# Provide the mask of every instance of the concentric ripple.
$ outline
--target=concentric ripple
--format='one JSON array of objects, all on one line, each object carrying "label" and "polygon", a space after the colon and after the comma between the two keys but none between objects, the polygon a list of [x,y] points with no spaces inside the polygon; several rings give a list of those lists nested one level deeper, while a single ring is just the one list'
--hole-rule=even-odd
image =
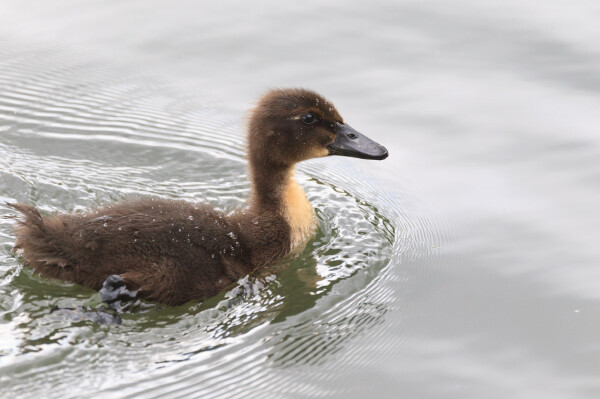
[{"label": "concentric ripple", "polygon": [[[55,307],[97,307],[99,294],[76,285],[37,278],[11,254],[13,221],[10,209],[0,204],[0,386],[6,397],[57,396],[97,395],[159,397],[263,397],[287,392],[314,393],[319,366],[327,366],[328,362],[358,362],[360,354],[344,353],[354,338],[368,333],[376,337],[388,311],[400,306],[395,287],[404,283],[397,269],[404,259],[429,253],[417,243],[440,242],[427,220],[405,199],[403,203],[394,194],[336,160],[311,161],[299,168],[298,177],[317,213],[320,229],[302,252],[279,262],[258,276],[242,279],[236,288],[200,303],[193,302],[174,308],[151,305],[123,315],[122,326],[100,325],[87,320],[73,320],[51,312]],[[153,78],[134,78],[125,71],[111,71],[97,63],[51,51],[46,53],[31,51],[5,52],[0,62],[0,200],[23,201],[47,211],[77,211],[129,196],[150,195],[209,202],[226,209],[242,205],[249,190],[245,168],[241,111],[182,94]],[[297,379],[297,372],[313,376],[309,379]]]}]

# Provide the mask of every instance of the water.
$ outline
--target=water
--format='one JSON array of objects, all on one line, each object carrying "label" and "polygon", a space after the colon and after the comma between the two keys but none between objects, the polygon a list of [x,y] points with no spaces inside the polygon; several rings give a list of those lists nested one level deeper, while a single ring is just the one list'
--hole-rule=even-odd
[{"label": "water", "polygon": [[[306,86],[331,98],[350,125],[387,146],[391,157],[381,162],[336,158],[308,161],[298,168],[299,178],[317,211],[321,228],[303,252],[273,266],[256,278],[242,280],[235,289],[203,302],[173,308],[153,306],[124,315],[122,326],[100,325],[51,313],[53,307],[98,306],[99,294],[75,285],[45,281],[31,274],[11,253],[13,219],[0,218],[0,392],[7,397],[319,397],[594,398],[600,396],[600,268],[600,210],[600,81],[599,6],[593,2],[458,2],[296,3],[269,2],[201,4],[194,2],[2,2],[0,12],[0,199],[29,202],[46,211],[76,211],[139,194],[207,201],[227,210],[242,204],[249,190],[244,161],[244,111],[267,87]],[[0,205],[0,217],[12,214]]]}]

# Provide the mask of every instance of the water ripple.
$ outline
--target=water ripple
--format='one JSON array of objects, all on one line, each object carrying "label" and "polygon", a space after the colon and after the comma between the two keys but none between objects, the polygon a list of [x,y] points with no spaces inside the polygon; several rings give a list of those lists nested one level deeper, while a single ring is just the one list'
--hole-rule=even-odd
[{"label": "water ripple", "polygon": [[[319,370],[336,358],[336,364],[359,365],[365,352],[349,351],[349,343],[368,333],[375,345],[388,313],[402,306],[402,292],[411,288],[402,265],[420,257],[435,256],[435,247],[444,240],[428,215],[409,194],[387,188],[357,166],[332,159],[311,161],[299,167],[299,178],[319,218],[320,228],[303,252],[277,263],[258,276],[240,280],[237,287],[208,300],[170,308],[152,305],[124,315],[121,326],[103,326],[84,320],[71,320],[49,311],[54,308],[96,307],[99,303],[98,293],[69,283],[50,282],[35,276],[11,254],[13,219],[0,219],[0,308],[2,339],[0,346],[0,385],[12,398],[42,394],[55,397],[87,395],[92,392],[131,397],[260,397],[290,393],[327,397],[327,393],[312,382],[300,382],[293,376],[300,370],[315,380],[326,378]],[[30,202],[45,211],[76,211],[129,196],[149,195],[207,201],[227,210],[242,204],[249,191],[244,162],[244,143],[239,110],[185,95],[151,78],[134,78],[73,57],[31,52],[11,53],[1,49],[5,56],[0,61],[0,180],[3,200]],[[12,214],[8,208],[0,205],[0,217]]]}]

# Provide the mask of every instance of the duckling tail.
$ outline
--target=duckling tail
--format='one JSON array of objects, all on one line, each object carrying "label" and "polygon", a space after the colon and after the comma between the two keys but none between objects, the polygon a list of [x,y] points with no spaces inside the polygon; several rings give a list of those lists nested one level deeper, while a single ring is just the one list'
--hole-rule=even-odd
[{"label": "duckling tail", "polygon": [[39,273],[47,277],[59,278],[68,280],[72,278],[71,274],[73,273],[59,242],[53,240],[44,219],[36,208],[26,204],[18,203],[7,203],[6,205],[18,211],[24,216],[24,220],[18,220],[18,225],[15,230],[16,238],[14,248],[16,250],[21,250],[26,263]]},{"label": "duckling tail", "polygon": [[35,227],[40,230],[44,228],[43,225],[43,220],[41,215],[37,209],[32,206],[26,204],[18,203],[6,203],[6,205],[16,210],[21,213],[25,216],[25,221],[18,221],[22,226],[26,226]]},{"label": "duckling tail", "polygon": [[17,221],[18,225],[15,230],[16,239],[15,241],[14,250],[22,250],[26,259],[33,253],[39,254],[48,252],[47,241],[45,238],[46,228],[42,217],[38,210],[32,206],[20,203],[6,203],[6,205],[20,212],[25,218]]}]

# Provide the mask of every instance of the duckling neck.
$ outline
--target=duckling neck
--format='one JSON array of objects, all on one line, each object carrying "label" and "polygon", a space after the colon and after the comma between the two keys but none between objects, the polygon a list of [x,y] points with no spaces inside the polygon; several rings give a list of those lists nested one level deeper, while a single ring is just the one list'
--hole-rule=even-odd
[{"label": "duckling neck", "polygon": [[308,200],[304,191],[296,180],[293,166],[287,167],[269,167],[268,174],[257,173],[253,170],[252,177],[253,188],[250,200],[250,210],[258,215],[269,212],[274,213],[286,221],[290,228],[290,239],[292,249],[305,241],[310,237],[315,225],[314,211]]}]

